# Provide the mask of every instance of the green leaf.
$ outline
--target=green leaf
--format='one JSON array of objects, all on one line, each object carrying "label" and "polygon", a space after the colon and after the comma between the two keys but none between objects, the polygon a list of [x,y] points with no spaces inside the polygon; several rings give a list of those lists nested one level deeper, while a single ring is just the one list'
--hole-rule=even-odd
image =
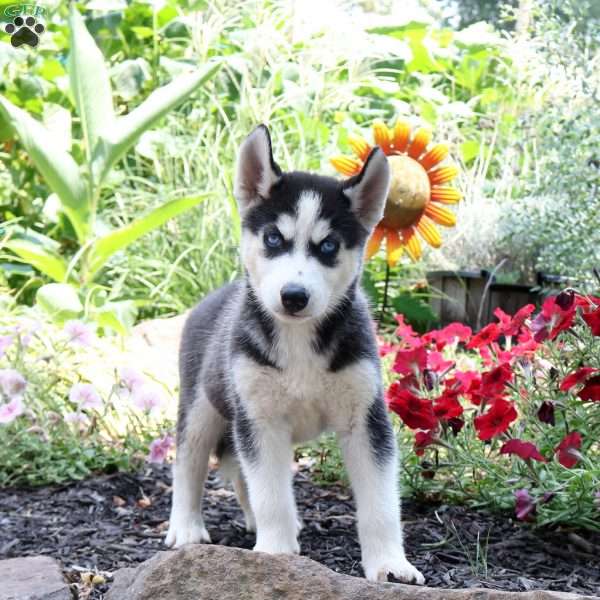
[{"label": "green leaf", "polygon": [[64,211],[70,219],[80,241],[84,241],[89,233],[90,204],[78,165],[69,153],[65,152],[55,141],[50,133],[41,123],[34,119],[26,112],[14,105],[5,98],[0,95],[0,113],[11,126],[14,133],[18,135],[27,153],[50,187],[59,197],[63,205]]},{"label": "green leaf", "polygon": [[104,304],[90,313],[90,318],[97,322],[101,327],[111,329],[122,335],[126,335],[131,329],[134,326],[138,311],[134,301],[124,301],[108,302]]},{"label": "green leaf", "polygon": [[49,238],[40,234],[35,235],[11,238],[3,243],[2,246],[10,250],[18,256],[24,261],[49,277],[58,282],[62,282],[66,279],[68,270],[68,264],[65,260],[58,252],[58,244]]},{"label": "green leaf", "polygon": [[176,106],[182,102],[198,88],[211,78],[220,68],[220,63],[209,63],[203,69],[182,75],[166,85],[154,91],[144,102],[128,115],[118,118],[113,129],[106,136],[105,144],[97,148],[93,161],[93,170],[97,181],[101,181],[111,168],[137,140],[144,132],[150,128],[162,117]]},{"label": "green leaf", "polygon": [[405,317],[406,321],[418,331],[423,332],[430,328],[433,323],[437,322],[437,317],[427,302],[420,297],[407,293],[401,293],[394,298],[392,302],[394,309]]},{"label": "green leaf", "polygon": [[37,305],[48,313],[54,321],[61,323],[69,319],[78,317],[83,311],[83,307],[76,290],[72,285],[61,283],[51,283],[43,286],[37,291],[36,300]]},{"label": "green leaf", "polygon": [[88,30],[82,17],[73,3],[71,9],[69,19],[71,53],[69,54],[68,67],[70,86],[81,122],[87,149],[88,156],[90,160],[100,136],[112,128],[115,120],[109,74],[102,54]]},{"label": "green leaf", "polygon": [[207,198],[208,194],[183,198],[168,202],[141,218],[100,238],[93,243],[86,258],[86,280],[91,281],[96,274],[113,254],[129,245],[145,234],[159,227],[168,220],[194,207]]},{"label": "green leaf", "polygon": [[465,142],[461,143],[460,148],[463,160],[466,163],[468,163],[478,156],[480,151],[480,145],[479,141],[475,140],[466,140]]}]

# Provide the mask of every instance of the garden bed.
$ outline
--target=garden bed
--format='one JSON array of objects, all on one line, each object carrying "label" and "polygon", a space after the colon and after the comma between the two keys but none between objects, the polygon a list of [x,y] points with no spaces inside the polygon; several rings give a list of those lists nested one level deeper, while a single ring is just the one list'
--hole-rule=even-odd
[{"label": "garden bed", "polygon": [[[0,490],[0,558],[45,554],[61,560],[71,581],[80,581],[80,571],[112,571],[141,562],[161,550],[170,504],[170,469],[165,466],[154,466],[139,474],[116,473],[62,486],[25,490]],[[516,591],[546,589],[600,595],[600,534],[565,530],[545,531],[532,529],[503,517],[456,506],[422,504],[408,499],[403,506],[407,553],[415,565],[426,575],[427,585],[446,588],[480,587]],[[362,576],[359,547],[355,530],[354,509],[350,491],[341,486],[316,486],[304,470],[295,477],[295,491],[300,513],[305,524],[300,540],[303,554],[341,573]],[[209,531],[215,543],[252,549],[255,536],[245,533],[241,514],[232,492],[222,487],[212,474],[208,483],[204,510]],[[97,586],[91,597],[100,599],[107,585]]]}]

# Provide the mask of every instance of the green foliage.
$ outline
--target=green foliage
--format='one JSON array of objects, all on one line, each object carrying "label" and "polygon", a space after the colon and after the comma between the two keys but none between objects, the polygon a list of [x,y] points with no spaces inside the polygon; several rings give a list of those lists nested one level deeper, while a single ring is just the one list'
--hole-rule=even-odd
[{"label": "green foliage", "polygon": [[[69,17],[70,49],[68,69],[71,95],[74,100],[82,135],[80,143],[84,156],[77,160],[75,151],[71,154],[46,126],[5,97],[0,97],[0,110],[5,122],[18,137],[28,155],[60,202],[61,208],[73,229],[79,249],[70,262],[61,257],[53,240],[40,234],[35,235],[15,228],[4,245],[19,257],[62,285],[64,291],[67,285],[82,287],[82,293],[113,254],[131,244],[142,235],[160,226],[167,220],[195,206],[204,199],[205,195],[173,200],[139,219],[108,233],[98,233],[97,213],[99,197],[110,171],[142,134],[149,129],[174,107],[181,103],[215,74],[219,67],[218,63],[210,64],[202,69],[180,75],[168,84],[154,91],[136,108],[123,116],[117,116],[114,111],[109,73],[103,57],[77,9],[72,5]],[[38,292],[41,305],[46,306],[47,295],[42,287]],[[52,312],[60,315],[62,308]],[[63,283],[69,277],[71,284]],[[118,312],[113,317],[118,320]]]}]

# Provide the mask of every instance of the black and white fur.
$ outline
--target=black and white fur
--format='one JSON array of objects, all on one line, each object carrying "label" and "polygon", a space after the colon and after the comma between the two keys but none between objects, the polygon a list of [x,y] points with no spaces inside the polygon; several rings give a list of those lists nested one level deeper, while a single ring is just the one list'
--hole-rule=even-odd
[{"label": "black and white fur", "polygon": [[181,387],[172,512],[166,542],[169,546],[211,541],[202,518],[201,503],[210,452],[215,452],[236,490],[249,530],[256,530],[255,550],[271,553],[299,553],[297,537],[301,526],[292,490],[293,444],[314,438],[326,430],[337,432],[356,500],[363,569],[369,580],[385,581],[389,573],[406,582],[424,583],[423,575],[405,558],[401,529],[395,439],[385,408],[377,347],[367,303],[359,285],[365,241],[382,215],[390,177],[387,159],[380,149],[373,150],[360,173],[346,181],[300,172],[284,173],[273,160],[268,129],[259,125],[244,142],[239,152],[235,190],[242,221],[242,257],[246,276],[208,295],[191,313],[184,330],[180,354]]}]

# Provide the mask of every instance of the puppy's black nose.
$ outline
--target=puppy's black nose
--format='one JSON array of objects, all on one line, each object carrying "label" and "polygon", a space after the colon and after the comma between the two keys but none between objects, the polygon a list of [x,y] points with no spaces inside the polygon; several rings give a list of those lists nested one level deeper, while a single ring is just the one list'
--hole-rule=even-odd
[{"label": "puppy's black nose", "polygon": [[294,284],[286,284],[281,290],[281,300],[284,307],[289,314],[293,314],[298,312],[305,308],[309,300],[309,295],[306,289],[300,285]]}]

